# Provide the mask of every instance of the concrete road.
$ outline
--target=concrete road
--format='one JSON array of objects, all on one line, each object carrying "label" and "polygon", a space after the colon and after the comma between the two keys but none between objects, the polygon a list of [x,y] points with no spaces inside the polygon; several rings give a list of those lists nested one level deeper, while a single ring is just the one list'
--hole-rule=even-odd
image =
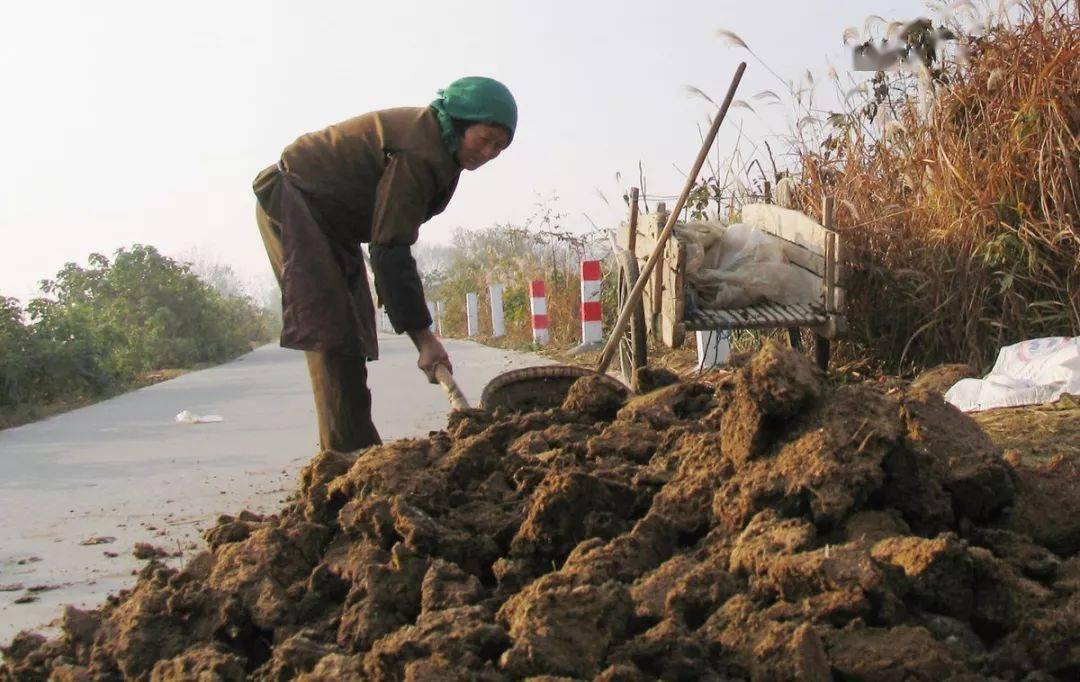
[{"label": "concrete road", "polygon": [[[43,628],[59,616],[65,603],[84,608],[97,606],[107,594],[131,585],[142,563],[131,555],[135,542],[147,542],[177,556],[165,560],[175,567],[204,546],[200,534],[220,513],[275,512],[294,490],[300,469],[318,449],[314,412],[303,354],[268,345],[225,365],[189,374],[88,407],[0,433],[0,643],[6,644],[20,628]],[[374,396],[374,417],[384,440],[424,435],[445,425],[448,405],[440,387],[429,385],[416,368],[416,352],[405,337],[382,337],[380,361],[370,364],[370,383]],[[446,341],[462,389],[474,405],[487,381],[502,370],[547,362],[536,356],[499,350],[468,342]],[[177,424],[173,418],[182,410],[224,417],[221,423]]]}]

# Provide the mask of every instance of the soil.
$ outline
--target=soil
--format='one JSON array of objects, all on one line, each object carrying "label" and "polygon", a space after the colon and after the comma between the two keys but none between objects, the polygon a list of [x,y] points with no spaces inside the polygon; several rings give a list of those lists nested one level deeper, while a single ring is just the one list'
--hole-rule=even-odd
[{"label": "soil", "polygon": [[563,407],[528,414],[473,411],[453,414],[444,431],[351,453],[322,452],[305,468],[297,497],[275,516],[225,515],[206,537],[210,548],[176,571],[151,560],[133,587],[92,611],[66,609],[58,639],[23,632],[7,646],[0,680],[76,679],[209,680],[470,680],[981,679],[1027,680],[1076,679],[1080,671],[1080,466],[1068,459],[1006,458],[981,428],[927,387],[830,386],[806,358],[771,343],[716,384],[674,382],[628,400],[580,385]]}]

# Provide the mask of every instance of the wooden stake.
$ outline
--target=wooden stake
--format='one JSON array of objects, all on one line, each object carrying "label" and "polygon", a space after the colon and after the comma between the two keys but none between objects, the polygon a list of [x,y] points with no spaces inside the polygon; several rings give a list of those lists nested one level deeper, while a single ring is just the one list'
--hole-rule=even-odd
[{"label": "wooden stake", "polygon": [[[746,62],[741,62],[738,67],[732,82],[709,131],[704,140],[696,160],[687,178],[686,184],[659,237],[656,247],[644,267],[622,310],[602,353],[597,370],[601,374],[606,372],[617,350],[620,338],[628,324],[634,308],[638,303],[651,274],[656,266],[673,231],[679,215],[683,208],[693,187],[729,108],[746,67]],[[683,292],[671,292],[671,295],[683,295]]]}]

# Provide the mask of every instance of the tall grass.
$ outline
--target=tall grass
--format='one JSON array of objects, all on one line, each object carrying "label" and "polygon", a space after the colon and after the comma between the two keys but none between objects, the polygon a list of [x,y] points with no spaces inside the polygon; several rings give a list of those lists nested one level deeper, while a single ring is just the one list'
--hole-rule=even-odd
[{"label": "tall grass", "polygon": [[945,361],[966,361],[985,368],[1002,345],[1031,337],[1080,334],[1080,32],[1076,0],[1061,3],[1025,2],[1009,16],[977,10],[972,3],[953,3],[958,12],[939,19],[957,36],[953,47],[912,73],[878,73],[867,83],[846,93],[846,111],[818,114],[793,84],[791,90],[798,111],[810,112],[796,124],[786,150],[796,159],[791,169],[773,169],[773,181],[784,179],[795,207],[817,216],[823,194],[836,197],[836,222],[843,241],[851,329],[843,354],[868,360],[888,371],[908,371]]}]

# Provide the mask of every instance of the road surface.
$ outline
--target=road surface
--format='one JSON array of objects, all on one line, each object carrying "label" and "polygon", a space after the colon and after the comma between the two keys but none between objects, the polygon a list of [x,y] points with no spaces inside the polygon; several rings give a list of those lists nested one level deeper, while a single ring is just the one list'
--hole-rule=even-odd
[{"label": "road surface", "polygon": [[[132,584],[142,563],[131,554],[135,542],[146,542],[179,556],[164,560],[175,567],[204,547],[200,534],[222,513],[275,512],[294,490],[300,469],[318,449],[314,412],[303,354],[267,345],[230,363],[193,373],[39,422],[0,432],[0,644],[5,644],[22,628],[43,628],[60,614],[65,603],[86,609],[98,605],[107,595]],[[369,380],[374,396],[374,418],[384,440],[423,435],[444,426],[448,405],[440,387],[429,385],[415,366],[416,353],[407,338],[386,336],[380,340],[382,358],[369,366]],[[536,356],[494,349],[466,341],[445,341],[465,396],[475,405],[485,383],[502,370],[547,362]],[[223,417],[221,423],[177,424],[174,418],[182,410]]]}]

